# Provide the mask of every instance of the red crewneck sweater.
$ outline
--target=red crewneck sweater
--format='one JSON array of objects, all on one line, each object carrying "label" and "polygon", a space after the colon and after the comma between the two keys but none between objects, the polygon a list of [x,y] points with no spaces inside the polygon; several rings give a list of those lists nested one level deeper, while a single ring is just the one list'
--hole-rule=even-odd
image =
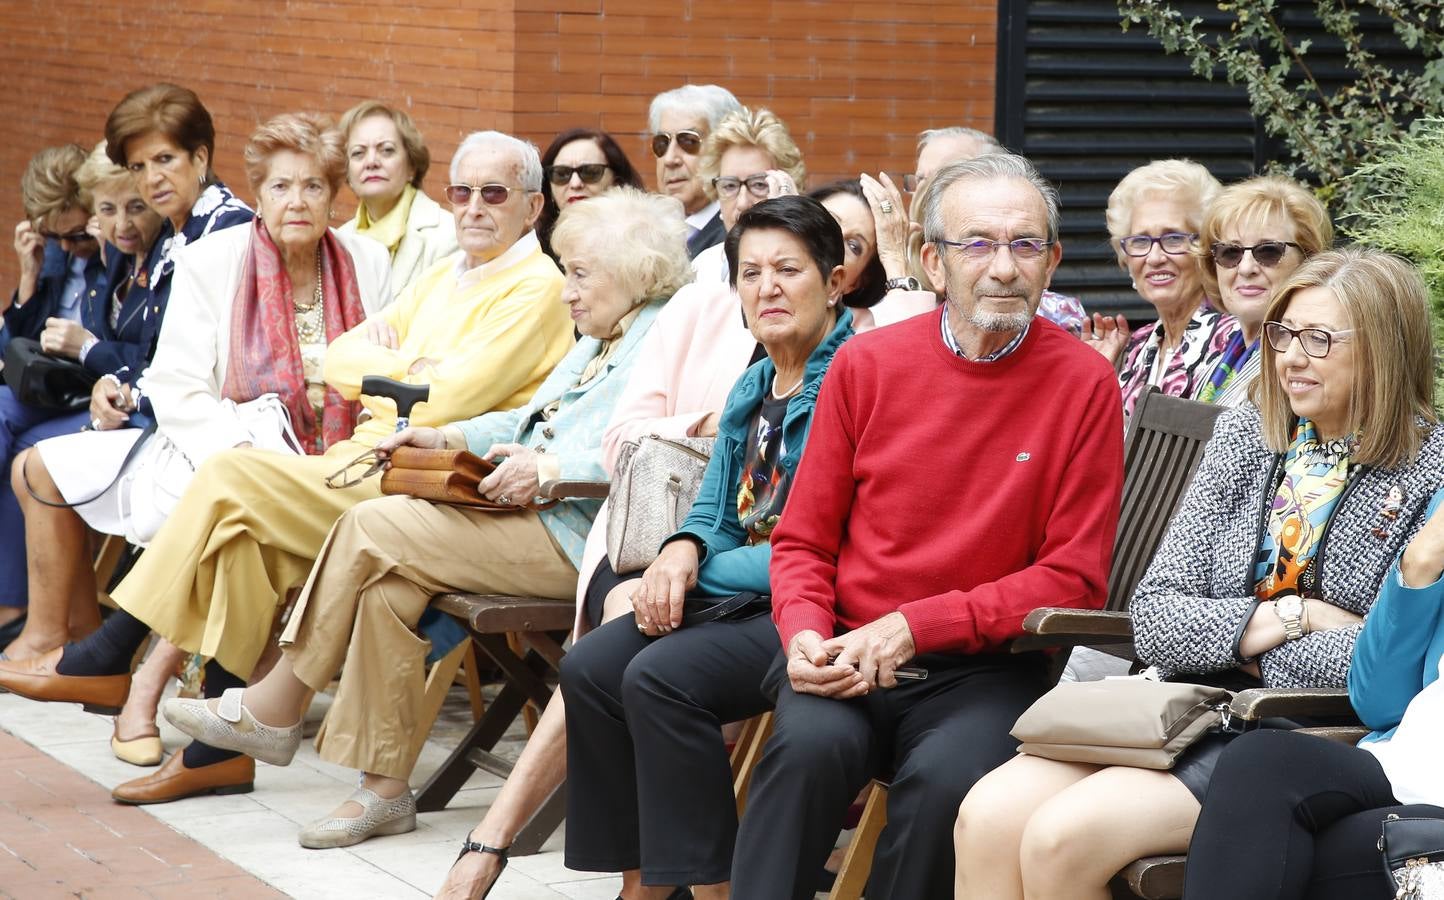
[{"label": "red crewneck sweater", "polygon": [[900,610],[907,620],[918,652],[985,652],[1022,633],[1022,620],[1031,609],[1046,606],[1100,608],[1105,601],[1122,485],[1122,402],[1114,373],[1101,356],[1052,323],[1036,318],[1016,351],[994,363],[960,359],[943,345],[939,311],[853,338],[838,351],[822,386],[806,448],[783,516],[772,537],[773,615],[785,648],[799,631],[812,629],[827,638]]}]

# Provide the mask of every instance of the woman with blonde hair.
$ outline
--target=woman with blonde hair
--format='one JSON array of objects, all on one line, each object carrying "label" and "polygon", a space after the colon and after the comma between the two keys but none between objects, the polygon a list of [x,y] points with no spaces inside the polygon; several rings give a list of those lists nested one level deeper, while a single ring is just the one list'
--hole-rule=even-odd
[{"label": "woman with blonde hair", "polygon": [[[334,703],[316,745],[323,759],[365,772],[361,786],[341,808],[303,828],[298,839],[305,848],[337,847],[414,828],[416,807],[406,781],[413,766],[427,642],[413,633],[432,596],[445,591],[516,594],[572,601],[583,538],[600,504],[594,500],[571,499],[542,510],[489,511],[396,496],[362,502],[334,524],[282,637],[283,658],[252,687],[231,691],[218,703],[168,701],[164,714],[178,727],[202,740],[282,766],[290,761],[301,740],[301,715],[312,690],[324,689],[346,661]],[[619,188],[564,210],[552,235],[567,277],[561,296],[583,337],[551,373],[528,404],[435,428],[413,427],[380,442],[375,449],[382,459],[401,446],[466,448],[499,464],[480,486],[486,497],[505,506],[528,507],[548,480],[602,478],[601,432],[637,359],[641,341],[666,301],[689,274],[681,209],[674,201],[628,188]],[[506,844],[466,844],[462,854],[505,861]]]},{"label": "woman with blonde hair", "polygon": [[359,201],[354,217],[337,229],[338,233],[363,235],[382,244],[390,254],[392,291],[397,295],[417,276],[458,249],[452,217],[421,189],[431,161],[429,150],[407,112],[375,100],[365,100],[344,112],[337,126],[344,138],[347,161],[347,183]]},{"label": "woman with blonde hair", "polygon": [[1172,396],[1194,398],[1207,382],[1237,324],[1234,319],[1209,307],[1194,252],[1204,214],[1221,185],[1202,165],[1186,160],[1172,159],[1153,162],[1130,171],[1110,194],[1105,219],[1120,266],[1130,275],[1134,290],[1157,311],[1158,320],[1130,334],[1122,317],[1111,320],[1096,314],[1084,328],[1083,338],[1112,361],[1123,360],[1119,375],[1125,417],[1130,416],[1139,396],[1151,385]]},{"label": "woman with blonde hair", "polygon": [[1196,399],[1231,407],[1243,404],[1260,370],[1260,349],[1264,317],[1276,291],[1305,260],[1333,245],[1333,227],[1324,205],[1303,185],[1282,175],[1253,177],[1224,188],[1211,203],[1200,230],[1201,276],[1206,293],[1222,312],[1234,316],[1240,326],[1231,335],[1217,364]]},{"label": "woman with blonde hair", "polygon": [[[1444,435],[1433,414],[1432,345],[1427,294],[1416,272],[1399,258],[1373,250],[1347,249],[1316,254],[1279,288],[1267,311],[1256,406],[1247,403],[1220,416],[1197,473],[1129,606],[1138,658],[1166,680],[1226,687],[1343,688],[1361,628],[1395,559],[1420,529],[1444,464]],[[1167,770],[1066,762],[1023,754],[986,776],[963,801],[956,827],[957,897],[1105,900],[1112,875],[1139,857],[1185,852],[1219,758],[1235,734],[1223,732],[1202,736]]]}]

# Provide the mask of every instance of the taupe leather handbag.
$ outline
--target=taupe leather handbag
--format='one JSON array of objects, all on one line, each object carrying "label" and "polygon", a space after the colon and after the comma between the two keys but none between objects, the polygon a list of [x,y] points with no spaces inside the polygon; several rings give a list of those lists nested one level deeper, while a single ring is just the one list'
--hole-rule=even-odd
[{"label": "taupe leather handbag", "polygon": [[696,499],[714,442],[714,438],[666,438],[650,435],[622,444],[615,470],[608,502],[607,547],[609,560],[616,574],[627,574],[643,570],[655,560],[665,539],[675,533]]},{"label": "taupe leather handbag", "polygon": [[1136,678],[1060,683],[1034,703],[1018,720],[1010,734],[1022,742],[1018,752],[1055,760],[1156,769],[1171,769],[1180,753],[1211,730],[1228,726],[1227,711],[1233,693],[1220,688]]}]

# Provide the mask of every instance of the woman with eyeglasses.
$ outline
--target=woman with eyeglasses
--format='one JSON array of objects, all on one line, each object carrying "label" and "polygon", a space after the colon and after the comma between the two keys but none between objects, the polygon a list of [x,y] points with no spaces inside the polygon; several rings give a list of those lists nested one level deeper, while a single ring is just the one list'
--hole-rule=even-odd
[{"label": "woman with eyeglasses", "polygon": [[1202,278],[1205,291],[1221,310],[1239,321],[1210,376],[1196,396],[1197,400],[1233,407],[1243,403],[1260,370],[1260,349],[1264,317],[1276,291],[1306,259],[1332,246],[1333,228],[1326,210],[1312,192],[1294,180],[1281,176],[1261,176],[1243,180],[1222,190],[1210,205],[1200,232],[1200,247],[1203,253]]},{"label": "woman with eyeglasses", "polygon": [[[1379,251],[1351,249],[1318,253],[1279,287],[1267,311],[1256,401],[1222,414],[1182,504],[1129,605],[1137,657],[1165,680],[1220,686],[1226,689],[1344,687],[1360,629],[1397,557],[1420,529],[1444,467],[1444,437],[1433,412],[1432,346],[1427,293],[1410,265]],[[1021,754],[977,783],[961,807],[955,835],[958,897],[1107,900],[1109,879],[1138,857],[1186,852],[1204,799],[1225,796],[1212,775],[1234,733],[1208,733],[1184,752],[1169,770],[1063,762]],[[1257,858],[1259,884],[1274,883],[1286,833],[1308,827],[1279,812],[1254,824],[1250,797],[1231,796],[1228,804],[1237,814],[1222,826],[1232,847],[1280,847]],[[1212,885],[1196,897],[1277,897],[1269,889],[1245,894],[1237,890],[1238,856],[1221,854],[1208,865],[1190,857],[1188,874]],[[1269,771],[1282,771],[1303,758],[1276,757]]]},{"label": "woman with eyeglasses", "polygon": [[640,190],[644,189],[641,178],[622,149],[608,133],[592,129],[576,128],[561,132],[541,156],[543,170],[548,186],[543,195],[543,207],[535,229],[543,251],[560,265],[560,258],[551,247],[550,236],[561,210],[573,203],[596,197],[611,187],[621,185]]},{"label": "woman with eyeglasses", "polygon": [[1127,271],[1138,294],[1157,310],[1158,320],[1130,334],[1122,315],[1109,319],[1097,314],[1084,327],[1083,339],[1113,362],[1123,359],[1119,375],[1125,419],[1130,416],[1139,396],[1151,385],[1172,396],[1194,398],[1208,381],[1236,325],[1235,320],[1212,309],[1207,303],[1195,251],[1203,215],[1221,186],[1202,165],[1184,160],[1160,160],[1132,170],[1110,194],[1105,219],[1121,266]]},{"label": "woman with eyeglasses", "polygon": [[345,138],[348,165],[347,182],[359,201],[354,217],[336,230],[340,233],[361,235],[381,243],[390,254],[392,291],[398,295],[420,274],[459,248],[451,216],[421,189],[431,161],[429,149],[407,113],[376,100],[365,100],[344,112],[337,126]]}]

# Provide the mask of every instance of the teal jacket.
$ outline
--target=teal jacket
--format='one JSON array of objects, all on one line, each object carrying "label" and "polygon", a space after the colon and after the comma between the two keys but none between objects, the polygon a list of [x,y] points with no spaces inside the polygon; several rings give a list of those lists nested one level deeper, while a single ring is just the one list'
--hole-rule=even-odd
[{"label": "teal jacket", "polygon": [[[745,590],[769,595],[770,542],[747,546],[748,535],[739,520],[736,503],[746,447],[752,424],[777,371],[772,361],[766,357],[747,369],[732,388],[719,418],[718,435],[697,498],[681,528],[667,542],[687,535],[701,542],[701,565],[694,594],[725,597]],[[807,359],[802,390],[789,400],[782,427],[785,456],[778,462],[790,476],[795,473],[804,449],[821,383],[837,349],[853,334],[851,312],[844,309],[835,326]]]},{"label": "teal jacket", "polygon": [[[665,301],[657,299],[643,306],[599,376],[583,387],[576,384],[585,366],[601,351],[602,341],[583,336],[551,372],[526,406],[511,410],[490,412],[455,424],[465,436],[469,451],[481,455],[497,443],[517,443],[556,457],[560,463],[560,477],[567,480],[606,480],[607,474],[602,464],[602,438],[614,407],[628,379],[644,337]],[[598,500],[570,498],[538,513],[543,523],[574,565],[580,567],[586,537],[602,503]],[[543,422],[537,414],[544,407],[560,397],[559,409],[551,420]]]},{"label": "teal jacket", "polygon": [[[1351,702],[1362,723],[1373,730],[1359,743],[1368,743],[1392,737],[1412,699],[1439,678],[1439,663],[1444,654],[1444,578],[1418,589],[1403,585],[1397,560],[1385,579],[1357,639],[1347,681]],[[1425,520],[1444,502],[1444,490],[1439,490],[1430,501]]]}]

